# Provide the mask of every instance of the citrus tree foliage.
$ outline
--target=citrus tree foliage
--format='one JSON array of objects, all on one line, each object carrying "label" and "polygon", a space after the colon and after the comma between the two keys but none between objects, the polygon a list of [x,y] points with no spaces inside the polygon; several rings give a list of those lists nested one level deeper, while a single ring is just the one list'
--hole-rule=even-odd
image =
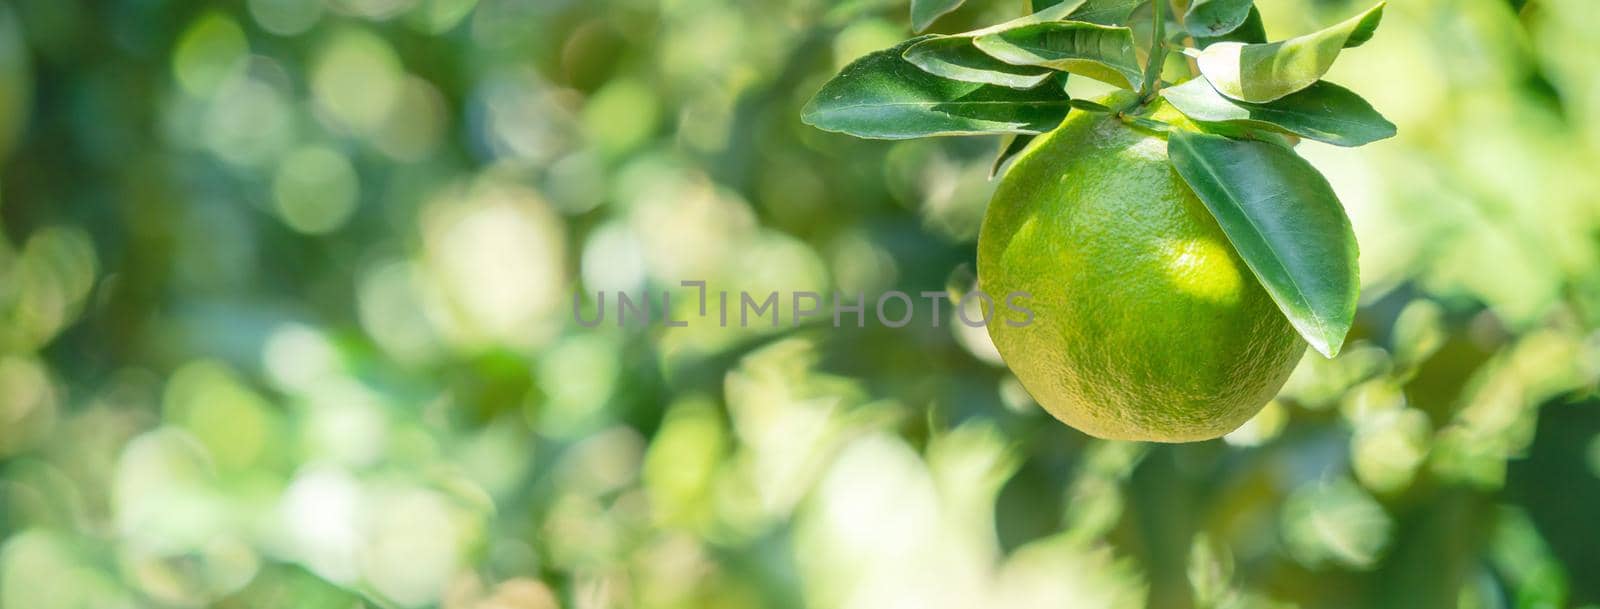
[{"label": "citrus tree foliage", "polygon": [[[1593,540],[1600,539],[1600,413],[1593,392],[1600,367],[1600,213],[1600,17],[1592,0],[1405,0],[1373,12],[1371,3],[1299,0],[1140,2],[704,0],[0,0],[0,607],[646,607],[1590,607],[1600,602]],[[1094,103],[1114,85],[1164,97],[1203,129],[1177,137],[1181,168],[1220,218],[1248,226],[1279,186],[1313,203],[1229,238],[1254,244],[1260,274],[1326,273],[1282,301],[1339,355],[1309,354],[1276,401],[1225,440],[1176,446],[1094,441],[1049,419],[948,305],[940,326],[835,328],[577,325],[571,294],[669,289],[692,278],[725,290],[869,293],[963,288],[998,149],[1014,154],[1069,112],[1123,112]],[[994,135],[871,142],[816,129],[820,126],[888,138],[977,131]],[[1360,243],[1358,301],[1345,255],[1350,236]],[[820,89],[854,101],[852,109],[807,102]],[[863,82],[829,82],[864,64]],[[1316,239],[1279,239],[1308,224]]]},{"label": "citrus tree foliage", "polygon": [[[1354,319],[1358,287],[1356,243],[1342,206],[1325,180],[1277,139],[1260,134],[1275,131],[1342,145],[1358,145],[1394,135],[1394,126],[1348,89],[1320,81],[1341,50],[1370,40],[1382,16],[1383,3],[1328,29],[1275,43],[1221,40],[1243,27],[1254,8],[1251,2],[1200,2],[1188,7],[1175,27],[1168,28],[1167,1],[1122,4],[1069,0],[1003,24],[953,36],[915,39],[852,63],[822,89],[805,109],[804,120],[819,127],[862,137],[893,138],[991,133],[1040,133],[1054,126],[1072,106],[1066,89],[1043,86],[1046,73],[1017,72],[1015,67],[1052,70],[1093,79],[1142,94],[1138,102],[1117,108],[1078,105],[1079,112],[1113,112],[1129,123],[1171,132],[1169,154],[1176,169],[1209,207],[1245,261],[1305,340],[1325,356],[1336,356]],[[1198,134],[1144,117],[1146,107],[1160,95],[1198,123]],[[1195,64],[1174,69],[1177,95],[1162,94],[1169,49],[1195,57]],[[1047,109],[1049,122],[992,119]],[[926,92],[913,103],[899,90],[913,86]],[[1141,18],[1149,23],[1140,45],[1134,27]],[[986,91],[1037,91],[1032,97]]]}]

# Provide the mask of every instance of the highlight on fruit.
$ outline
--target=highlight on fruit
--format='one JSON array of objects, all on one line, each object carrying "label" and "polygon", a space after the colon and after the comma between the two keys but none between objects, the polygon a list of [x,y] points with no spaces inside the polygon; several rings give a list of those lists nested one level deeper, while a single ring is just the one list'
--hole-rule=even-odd
[{"label": "highlight on fruit", "polygon": [[[1352,148],[1393,136],[1396,128],[1353,90],[1323,79],[1340,53],[1371,40],[1383,15],[1383,2],[1320,30],[1291,38],[1269,39],[1253,0],[1198,0],[1177,14],[1162,0],[1070,0],[1032,3],[1033,12],[1004,23],[958,34],[919,36],[851,62],[819,90],[802,111],[802,120],[820,129],[871,139],[1004,135],[994,166],[1000,180],[985,216],[977,251],[978,285],[989,292],[1028,291],[1039,322],[1024,329],[990,325],[988,333],[1006,363],[1037,402],[1058,419],[1091,435],[1114,439],[1184,442],[1220,437],[1247,421],[1276,394],[1308,345],[1326,358],[1337,355],[1353,322],[1358,296],[1357,244],[1345,211],[1327,180],[1294,149],[1304,139]],[[1073,79],[1090,79],[1115,90],[1090,99],[1073,97]]]}]

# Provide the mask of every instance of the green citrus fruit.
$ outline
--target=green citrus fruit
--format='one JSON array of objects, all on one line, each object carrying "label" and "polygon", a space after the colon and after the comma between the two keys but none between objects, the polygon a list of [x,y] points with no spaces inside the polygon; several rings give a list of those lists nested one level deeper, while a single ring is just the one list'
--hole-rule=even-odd
[{"label": "green citrus fruit", "polygon": [[[1129,125],[1113,114],[1075,111],[1058,128],[1030,144],[999,183],[982,225],[978,248],[979,288],[996,299],[1024,291],[1035,319],[1023,326],[1019,315],[991,322],[987,329],[1004,360],[1036,400],[1056,418],[1091,435],[1111,439],[1175,442],[1214,439],[1240,426],[1274,396],[1300,358],[1305,345],[1240,258],[1210,213],[1168,162],[1163,135]],[[1148,116],[1181,126],[1189,123],[1158,101]],[[1103,102],[1109,106],[1126,105],[1127,97],[1114,97]]]}]

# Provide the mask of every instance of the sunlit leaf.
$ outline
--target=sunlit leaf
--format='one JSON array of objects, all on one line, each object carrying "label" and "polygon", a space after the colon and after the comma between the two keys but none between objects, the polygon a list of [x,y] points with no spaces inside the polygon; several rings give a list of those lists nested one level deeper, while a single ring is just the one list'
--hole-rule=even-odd
[{"label": "sunlit leaf", "polygon": [[1246,44],[1234,42],[1215,43],[1205,48],[1197,58],[1200,70],[1220,92],[1235,99],[1253,102],[1271,101],[1308,87],[1326,73],[1342,49],[1359,46],[1371,38],[1381,18],[1384,4],[1380,3],[1367,11],[1332,27],[1314,33],[1280,42],[1261,44]]},{"label": "sunlit leaf", "polygon": [[1410,485],[1417,469],[1424,461],[1432,442],[1432,427],[1425,413],[1415,408],[1399,408],[1372,414],[1360,421],[1350,441],[1351,465],[1358,481],[1367,488],[1380,493],[1400,492]]},{"label": "sunlit leaf", "polygon": [[1236,140],[1219,136],[1174,130],[1169,136],[1168,153],[1176,169],[1214,215],[1232,244],[1294,327],[1315,348],[1329,358],[1337,354],[1353,321],[1358,287],[1357,246],[1348,218],[1325,178],[1289,148],[1265,142]]},{"label": "sunlit leaf", "polygon": [[1038,85],[1054,72],[1049,68],[1013,65],[994,58],[977,49],[972,43],[975,37],[1025,25],[1057,20],[1078,8],[1086,0],[1069,0],[1045,8],[1037,12],[989,27],[954,35],[929,38],[907,48],[903,55],[907,61],[936,76],[969,82],[998,85],[1022,89],[1031,88]]},{"label": "sunlit leaf", "polygon": [[1395,127],[1355,93],[1326,81],[1320,81],[1307,88],[1271,102],[1258,104],[1236,101],[1220,94],[1203,78],[1195,78],[1183,84],[1161,90],[1161,95],[1191,119],[1204,122],[1223,122],[1278,130],[1306,138],[1342,146],[1358,146],[1395,135]]},{"label": "sunlit leaf", "polygon": [[1446,341],[1445,314],[1444,309],[1432,300],[1418,299],[1408,304],[1401,310],[1394,323],[1392,334],[1392,350],[1397,361],[1409,365],[1416,365],[1431,357]]},{"label": "sunlit leaf", "polygon": [[1027,25],[1062,20],[1085,4],[1086,0],[1067,0],[1039,10],[1033,13],[994,25],[950,36],[955,37],[974,38],[980,36],[999,32]]},{"label": "sunlit leaf", "polygon": [[1231,590],[1234,564],[1227,547],[1212,540],[1210,536],[1203,532],[1196,535],[1191,544],[1187,570],[1188,580],[1193,591],[1197,607],[1218,607]]},{"label": "sunlit leaf", "polygon": [[1284,503],[1281,513],[1281,525],[1286,548],[1297,561],[1308,567],[1318,567],[1328,563],[1354,569],[1367,569],[1375,565],[1389,543],[1395,524],[1378,502],[1356,485],[1343,479],[1333,481],[1309,483],[1295,490]]},{"label": "sunlit leaf", "polygon": [[940,78],[923,71],[902,59],[903,51],[927,37],[909,40],[892,48],[871,53],[847,66],[815,95],[802,112],[802,121],[818,128],[867,138],[900,139],[942,135],[963,135],[989,133],[1041,133],[1057,125],[1069,109],[1066,95],[1050,86],[1025,91]]},{"label": "sunlit leaf", "polygon": [[997,85],[1020,89],[1034,88],[1048,78],[1053,72],[1047,68],[1007,64],[986,54],[976,48],[969,37],[940,37],[923,41],[906,49],[904,59],[929,73],[946,78],[968,82]]},{"label": "sunlit leaf", "polygon": [[1121,87],[1134,88],[1141,80],[1141,71],[1136,57],[1132,33],[1128,28],[1104,26],[1080,22],[1047,22],[1019,27],[977,37],[973,42],[980,50],[1006,63],[1046,67],[1078,74]]}]

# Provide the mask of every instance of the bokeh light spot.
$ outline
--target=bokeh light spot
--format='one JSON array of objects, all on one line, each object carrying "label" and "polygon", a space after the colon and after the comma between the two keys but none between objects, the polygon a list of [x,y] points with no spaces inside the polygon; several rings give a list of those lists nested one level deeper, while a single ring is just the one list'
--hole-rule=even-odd
[{"label": "bokeh light spot", "polygon": [[208,97],[225,82],[242,71],[249,51],[248,43],[243,32],[234,20],[220,13],[213,12],[204,14],[189,24],[178,42],[173,58],[173,71],[181,87],[190,94],[199,97]]},{"label": "bokeh light spot", "polygon": [[261,27],[271,33],[283,36],[291,36],[303,33],[315,26],[322,16],[324,5],[323,0],[248,0],[248,8],[253,18]]},{"label": "bokeh light spot", "polygon": [[336,124],[359,134],[368,134],[385,124],[396,105],[404,85],[404,76],[400,62],[393,49],[385,40],[364,29],[348,27],[335,32],[321,47],[311,68],[311,86],[319,107],[328,113]]},{"label": "bokeh light spot", "polygon": [[344,155],[333,149],[321,146],[306,146],[288,155],[279,166],[273,184],[275,208],[282,220],[296,231],[309,234],[323,234],[339,229],[355,212],[359,198],[359,179],[354,168]]}]

